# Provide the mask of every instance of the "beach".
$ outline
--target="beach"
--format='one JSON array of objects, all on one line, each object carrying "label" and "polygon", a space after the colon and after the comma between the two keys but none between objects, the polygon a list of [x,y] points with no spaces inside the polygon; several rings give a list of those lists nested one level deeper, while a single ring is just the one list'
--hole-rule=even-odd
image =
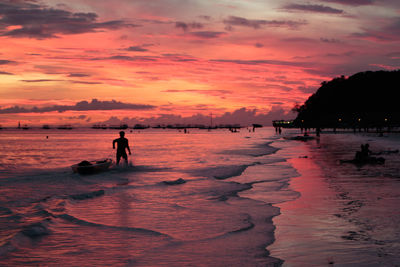
[{"label": "beach", "polygon": [[[398,209],[400,202],[400,174],[399,169],[400,157],[398,153],[390,153],[400,149],[399,134],[389,133],[381,137],[376,133],[332,133],[322,134],[320,139],[300,144],[296,147],[280,150],[288,155],[289,161],[295,169],[299,172],[299,176],[291,180],[290,188],[300,193],[301,197],[289,202],[278,204],[281,214],[273,219],[277,229],[275,233],[276,242],[268,248],[273,256],[285,259],[284,266],[399,266],[400,216]],[[340,160],[353,158],[355,151],[360,150],[360,144],[370,143],[371,152],[382,152],[379,156],[386,158],[385,165],[370,165],[358,166],[351,164],[340,164]]]},{"label": "beach", "polygon": [[[52,130],[33,130],[29,131],[5,130],[1,132],[0,185],[0,264],[8,266],[56,265],[89,266],[107,265],[120,266],[394,266],[399,262],[400,213],[396,210],[400,203],[399,154],[388,152],[399,148],[397,134],[386,134],[383,138],[375,134],[322,133],[320,139],[303,142],[281,138],[301,134],[296,130],[284,130],[283,135],[276,134],[273,128],[265,127],[252,132],[245,128],[236,133],[220,130],[193,130],[188,134],[175,130],[148,130],[127,132],[133,154],[127,167],[113,167],[109,171],[91,175],[80,175],[72,172],[69,166],[80,161],[115,156],[111,142],[119,133],[111,130],[74,129],[70,131]],[[362,143],[368,142],[372,151],[387,153],[381,155],[387,159],[384,165],[358,166],[340,163],[340,159],[351,159]]]}]

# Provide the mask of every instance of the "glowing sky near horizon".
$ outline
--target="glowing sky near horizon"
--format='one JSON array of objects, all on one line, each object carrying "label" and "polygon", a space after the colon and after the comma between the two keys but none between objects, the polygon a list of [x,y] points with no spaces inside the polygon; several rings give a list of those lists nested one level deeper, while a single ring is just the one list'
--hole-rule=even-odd
[{"label": "glowing sky near horizon", "polygon": [[[272,111],[288,112],[295,104],[304,102],[319,86],[322,81],[341,75],[348,75],[367,70],[391,70],[400,68],[400,2],[396,0],[290,0],[286,1],[258,0],[116,0],[112,1],[100,0],[46,0],[40,1],[0,0],[0,124],[13,125],[17,121],[30,124],[56,123],[83,123],[103,121],[111,117],[154,117],[164,114],[188,116],[195,114],[221,114],[244,108],[267,114]],[[41,108],[58,105],[71,107],[82,101],[93,100],[139,105],[129,109],[88,110],[76,109],[63,111],[30,112],[33,107]],[[16,106],[25,108],[25,112],[3,112]]]}]

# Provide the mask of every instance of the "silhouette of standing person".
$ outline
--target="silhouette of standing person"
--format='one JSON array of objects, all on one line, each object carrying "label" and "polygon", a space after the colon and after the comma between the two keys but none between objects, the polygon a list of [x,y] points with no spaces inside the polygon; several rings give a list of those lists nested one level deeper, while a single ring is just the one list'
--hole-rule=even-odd
[{"label": "silhouette of standing person", "polygon": [[127,166],[128,164],[128,159],[126,151],[126,148],[131,156],[131,153],[128,142],[128,139],[124,137],[126,132],[122,131],[118,134],[120,134],[120,138],[113,140],[113,149],[115,149],[115,143],[117,143],[116,162],[116,163],[118,167],[121,157],[125,160],[126,164]]}]

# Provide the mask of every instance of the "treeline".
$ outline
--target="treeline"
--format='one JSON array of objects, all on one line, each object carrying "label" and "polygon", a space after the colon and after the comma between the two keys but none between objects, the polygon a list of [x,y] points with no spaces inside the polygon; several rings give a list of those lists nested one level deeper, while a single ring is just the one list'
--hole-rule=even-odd
[{"label": "treeline", "polygon": [[396,127],[400,127],[400,100],[399,96],[400,86],[400,70],[394,71],[378,71],[374,72],[370,71],[357,73],[347,78],[343,76],[335,78],[328,82],[323,82],[320,87],[303,105],[299,105],[294,108],[298,113],[297,118],[293,121],[293,126],[305,128],[373,128]]}]

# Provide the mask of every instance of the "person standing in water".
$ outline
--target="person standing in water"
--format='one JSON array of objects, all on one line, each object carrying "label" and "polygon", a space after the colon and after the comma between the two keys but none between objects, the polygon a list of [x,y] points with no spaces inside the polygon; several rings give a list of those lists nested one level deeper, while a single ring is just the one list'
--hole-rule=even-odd
[{"label": "person standing in water", "polygon": [[126,132],[122,131],[118,134],[120,134],[120,138],[113,140],[113,149],[115,149],[115,143],[117,143],[117,144],[116,163],[118,167],[121,157],[125,160],[126,164],[127,166],[128,164],[128,159],[126,151],[127,149],[129,153],[130,156],[131,154],[131,153],[128,142],[128,139],[124,137]]}]

